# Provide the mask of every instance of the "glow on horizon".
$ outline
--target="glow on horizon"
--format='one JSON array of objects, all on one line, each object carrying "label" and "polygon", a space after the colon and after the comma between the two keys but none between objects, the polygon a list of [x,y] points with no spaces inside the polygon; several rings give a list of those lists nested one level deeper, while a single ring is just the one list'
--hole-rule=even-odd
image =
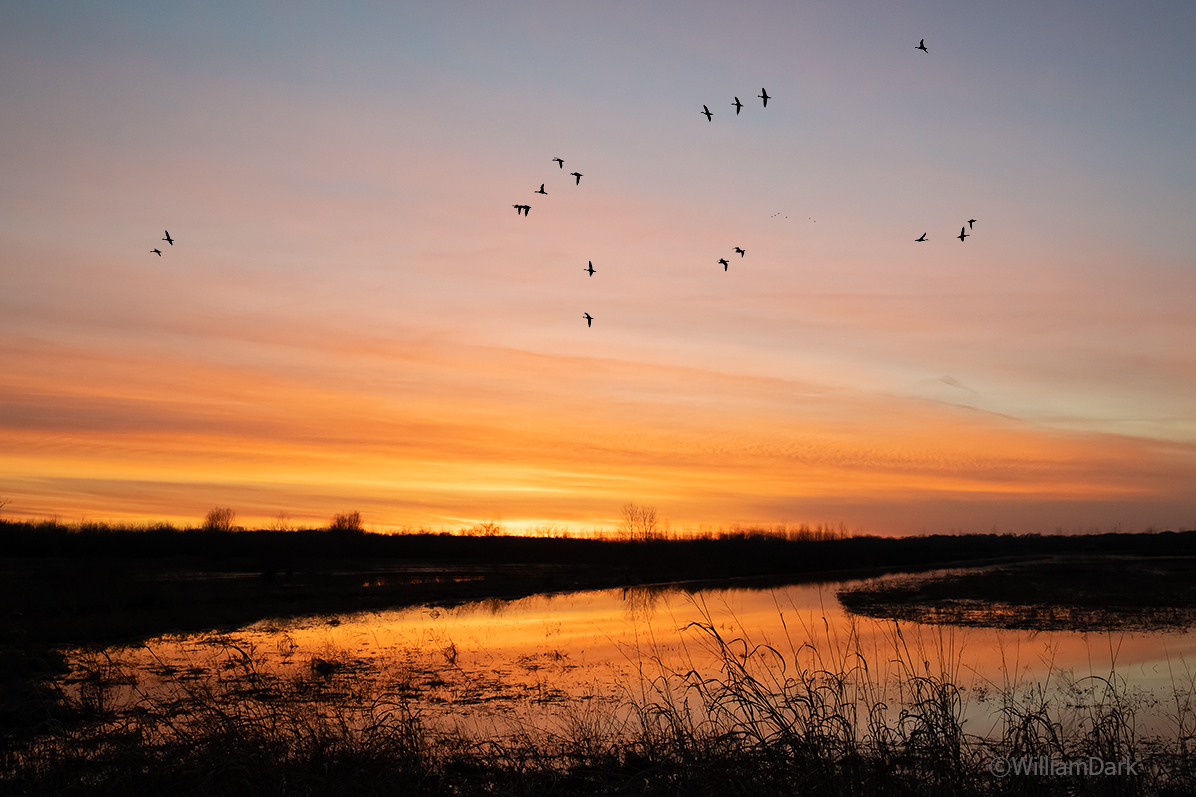
[{"label": "glow on horizon", "polygon": [[[132,2],[109,8],[49,4],[9,10],[0,37],[6,112],[0,135],[7,157],[0,193],[0,490],[6,517],[196,521],[213,505],[233,506],[244,523],[266,522],[281,511],[310,524],[356,508],[371,527],[458,526],[500,517],[514,529],[555,522],[576,530],[611,527],[625,501],[653,505],[679,529],[705,524],[834,523],[871,533],[1189,527],[1196,519],[1195,231],[1184,210],[1196,206],[1196,166],[1181,130],[1193,130],[1196,89],[1175,77],[1194,59],[1173,18],[1196,14],[1182,4],[1085,10],[1079,33],[1066,13],[1025,3],[1005,13],[925,3],[896,14],[882,5],[710,8],[688,15],[621,5],[604,12],[523,4],[505,10],[355,6],[290,14],[220,5],[177,12]],[[764,83],[775,100],[734,117],[729,96]],[[714,261],[738,244],[748,249],[725,273]],[[967,243],[950,240],[956,224],[979,218]],[[726,94],[711,124],[696,111]],[[1114,34],[1137,56],[1102,49]],[[158,259],[159,227],[177,238]],[[513,201],[532,203],[530,216],[515,218]]]}]

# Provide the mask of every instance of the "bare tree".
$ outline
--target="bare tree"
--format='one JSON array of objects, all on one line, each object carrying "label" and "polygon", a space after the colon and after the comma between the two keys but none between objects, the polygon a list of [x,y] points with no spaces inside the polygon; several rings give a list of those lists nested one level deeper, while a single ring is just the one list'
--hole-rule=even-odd
[{"label": "bare tree", "polygon": [[622,507],[619,529],[621,536],[633,540],[649,540],[658,537],[659,528],[656,509],[648,506],[637,506],[633,503],[627,503]]},{"label": "bare tree", "polygon": [[276,531],[292,531],[296,528],[292,521],[290,515],[284,512],[279,512],[268,526],[269,530]]},{"label": "bare tree", "polygon": [[204,530],[222,531],[226,532],[233,531],[236,514],[234,510],[230,508],[215,507],[209,511],[205,517],[203,526]]}]

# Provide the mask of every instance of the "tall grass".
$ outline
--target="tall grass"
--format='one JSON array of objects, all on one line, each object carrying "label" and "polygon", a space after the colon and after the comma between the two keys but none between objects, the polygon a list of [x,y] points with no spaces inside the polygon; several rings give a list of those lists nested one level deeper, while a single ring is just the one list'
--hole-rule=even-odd
[{"label": "tall grass", "polygon": [[[882,637],[861,634],[854,625],[838,636],[829,627],[788,629],[781,641],[751,641],[746,635],[728,636],[708,613],[685,630],[694,667],[670,670],[656,658],[639,683],[616,700],[574,700],[507,724],[501,733],[428,716],[414,672],[400,663],[382,671],[360,671],[348,657],[325,653],[297,672],[267,668],[260,650],[218,638],[219,659],[207,668],[176,668],[158,661],[154,689],[112,649],[77,658],[73,675],[52,685],[62,709],[33,737],[4,745],[0,790],[6,794],[295,794],[527,795],[636,794],[803,795],[1196,794],[1191,752],[1196,733],[1191,672],[1174,676],[1173,734],[1164,739],[1143,740],[1136,732],[1134,695],[1116,673],[1043,685],[1007,683],[999,690],[996,733],[968,733],[959,654],[949,630],[915,637],[894,623]],[[1027,776],[997,779],[988,766],[997,757],[1133,759],[1140,766],[1137,777]]]}]

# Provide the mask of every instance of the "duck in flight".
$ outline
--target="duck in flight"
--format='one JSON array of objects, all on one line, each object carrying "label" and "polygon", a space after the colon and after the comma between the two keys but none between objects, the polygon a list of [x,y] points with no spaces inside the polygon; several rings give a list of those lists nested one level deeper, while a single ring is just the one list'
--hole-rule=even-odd
[{"label": "duck in flight", "polygon": [[165,231],[166,238],[160,239],[168,242],[172,247],[175,240],[171,238],[171,237],[168,231]]},{"label": "duck in flight", "polygon": [[765,89],[762,87],[762,94],[757,96],[763,99],[763,106],[767,108],[767,103],[770,98]]},{"label": "duck in flight", "polygon": [[736,115],[739,115],[741,109],[743,105],[739,100],[737,96],[734,99],[733,105],[736,109]]},{"label": "duck in flight", "polygon": [[577,172],[574,172],[570,174],[576,178],[576,185],[579,185],[581,177],[583,176],[582,174]]},{"label": "duck in flight", "polygon": [[971,237],[965,232],[965,228],[961,227],[961,232],[959,236],[958,236],[962,243],[966,237]]},{"label": "duck in flight", "polygon": [[702,113],[707,117],[708,121],[712,121],[712,112],[710,112],[707,106],[703,104],[703,109]]},{"label": "duck in flight", "polygon": [[595,271],[592,265],[592,261],[589,261],[588,268],[582,270],[587,272],[591,277]]},{"label": "duck in flight", "polygon": [[546,191],[544,189],[544,184],[541,184],[539,190],[533,193],[544,194],[546,195]]},{"label": "duck in flight", "polygon": [[162,255],[161,251],[156,248],[151,250],[151,253],[156,253],[160,258]]},{"label": "duck in flight", "polygon": [[587,321],[587,327],[593,326],[592,325],[593,316],[592,318],[588,312],[582,315]]},{"label": "duck in flight", "polygon": [[924,43],[924,39],[922,39],[915,49],[919,49],[928,54],[928,50]]},{"label": "duck in flight", "polygon": [[563,169],[563,159],[558,158],[554,158],[550,160],[558,163],[559,167]]},{"label": "duck in flight", "polygon": [[923,242],[927,241],[927,233],[923,233],[923,235],[919,238],[914,240],[917,242]]},{"label": "duck in flight", "polygon": [[727,271],[728,269],[729,264],[727,260],[725,259],[720,258],[717,262],[720,264],[724,265],[724,270]]},{"label": "duck in flight", "polygon": [[969,219],[968,221],[969,229],[971,229],[976,219]]},{"label": "duck in flight", "polygon": [[745,252],[744,248],[738,247],[734,247],[734,251],[739,254],[740,254],[741,258],[744,256]]}]

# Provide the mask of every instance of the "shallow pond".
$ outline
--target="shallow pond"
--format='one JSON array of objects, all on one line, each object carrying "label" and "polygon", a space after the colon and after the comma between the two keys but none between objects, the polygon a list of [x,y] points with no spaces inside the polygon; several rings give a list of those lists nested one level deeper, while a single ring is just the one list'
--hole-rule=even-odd
[{"label": "shallow pond", "polygon": [[692,592],[676,587],[637,588],[536,596],[511,602],[499,601],[259,623],[229,634],[158,638],[138,647],[74,653],[68,688],[97,708],[120,713],[148,700],[179,702],[197,689],[269,692],[271,683],[317,684],[324,699],[364,684],[396,694],[428,721],[502,734],[522,724],[600,707],[613,715],[655,700],[689,700],[698,682],[707,690],[749,675],[766,690],[792,693],[795,683],[816,691],[837,683],[841,701],[864,712],[879,705],[894,717],[918,697],[910,691],[920,684],[949,684],[967,733],[997,738],[1017,715],[1009,706],[1051,705],[1054,719],[1080,733],[1111,709],[1131,719],[1136,736],[1168,738],[1191,730],[1196,634],[1191,631],[1112,632],[1026,631],[927,625],[856,617],[845,611],[835,595],[857,581],[753,589],[735,585]]}]

